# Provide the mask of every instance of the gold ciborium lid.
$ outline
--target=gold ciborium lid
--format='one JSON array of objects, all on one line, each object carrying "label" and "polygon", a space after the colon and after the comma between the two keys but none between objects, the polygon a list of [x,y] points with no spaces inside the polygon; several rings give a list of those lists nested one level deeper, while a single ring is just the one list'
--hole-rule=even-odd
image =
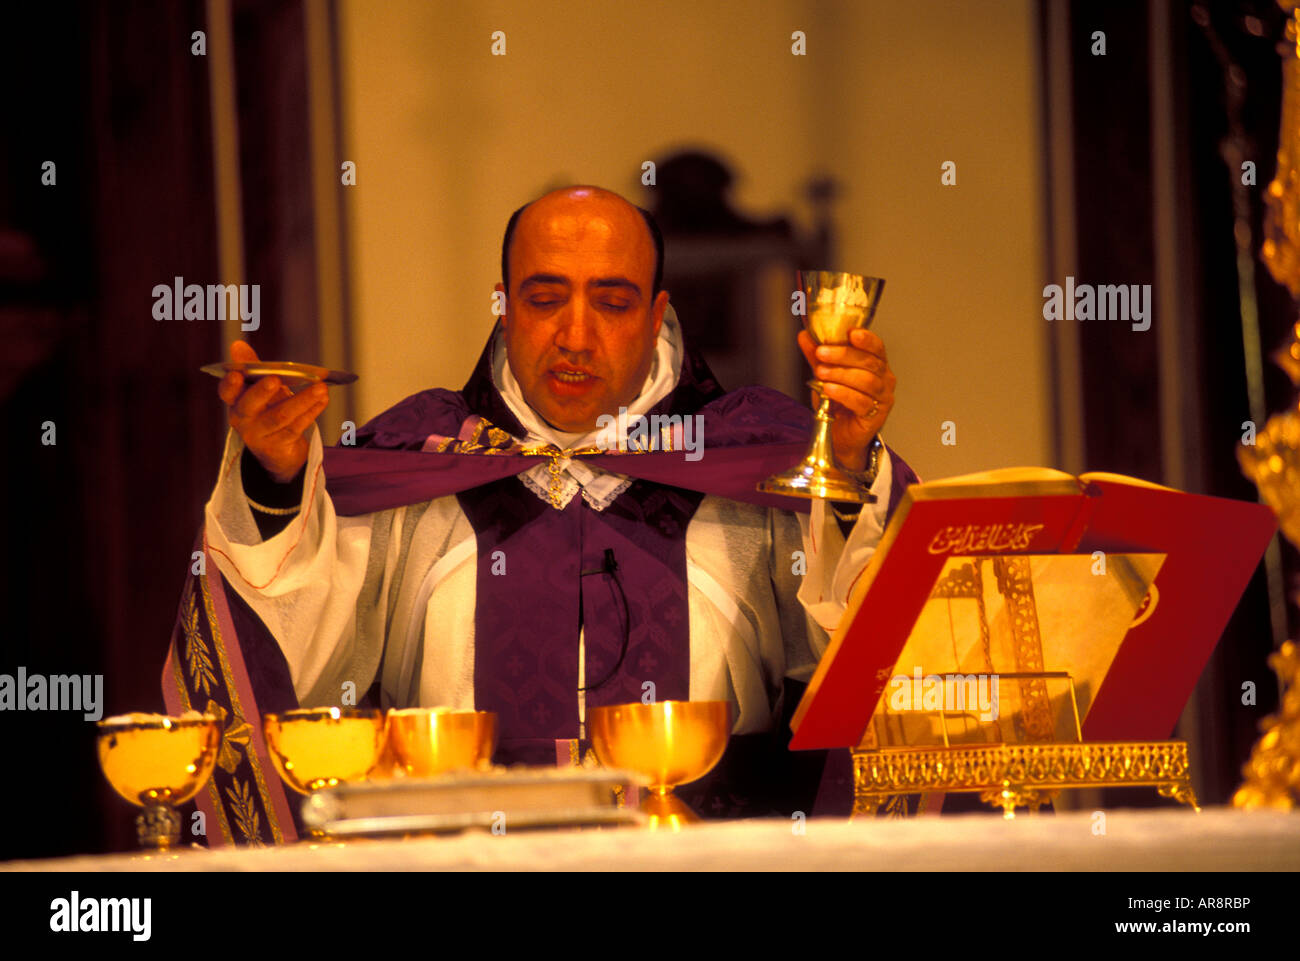
[{"label": "gold ciborium lid", "polygon": [[214,769],[221,739],[221,720],[216,716],[195,711],[179,716],[138,713],[117,716],[98,721],[97,754],[104,776],[117,793],[131,803],[144,808],[136,819],[138,840],[143,848],[166,849],[178,844],[181,824],[176,808],[193,798],[209,779]]},{"label": "gold ciborium lid", "polygon": [[649,794],[641,806],[650,817],[649,827],[678,826],[698,819],[685,804],[671,794],[673,787],[697,780],[709,772],[724,755],[731,728],[730,702],[725,701],[662,701],[650,704],[635,703],[588,708],[586,715],[587,730],[595,753],[604,767],[629,770],[644,776],[649,780]]},{"label": "gold ciborium lid", "polygon": [[342,782],[362,780],[377,765],[384,748],[385,726],[383,713],[378,710],[355,708],[326,707],[289,710],[279,714],[264,714],[263,725],[268,750],[277,772],[292,789],[303,794]]},{"label": "gold ciborium lid", "polygon": [[497,716],[495,712],[433,707],[389,710],[386,718],[388,746],[394,758],[406,774],[417,777],[430,777],[450,771],[479,769],[489,765],[497,743]]}]

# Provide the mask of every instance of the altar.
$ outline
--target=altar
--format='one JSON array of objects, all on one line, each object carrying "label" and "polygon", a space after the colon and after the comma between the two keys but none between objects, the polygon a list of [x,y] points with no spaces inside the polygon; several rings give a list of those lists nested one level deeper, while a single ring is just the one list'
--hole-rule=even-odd
[{"label": "altar", "polygon": [[842,819],[764,820],[697,823],[678,832],[648,831],[632,827],[571,830],[510,831],[497,835],[484,831],[400,840],[363,840],[334,844],[305,841],[278,847],[183,849],[168,857],[115,854],[2,863],[0,871],[119,872],[543,871],[1084,871],[1097,872],[1300,871],[1300,815],[1211,808],[1198,814],[1180,805],[1151,810],[1125,809],[1044,813],[1007,820],[997,813],[847,821]]}]

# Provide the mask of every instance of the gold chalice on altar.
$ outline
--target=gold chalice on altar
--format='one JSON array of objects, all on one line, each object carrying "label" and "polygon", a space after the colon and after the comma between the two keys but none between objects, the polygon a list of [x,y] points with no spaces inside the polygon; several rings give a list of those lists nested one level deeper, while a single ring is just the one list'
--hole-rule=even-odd
[{"label": "gold chalice on altar", "polygon": [[[849,343],[851,330],[870,328],[885,283],[883,279],[830,271],[799,271],[797,281],[806,299],[803,325],[817,345],[843,345]],[[758,486],[758,490],[768,493],[860,503],[871,503],[875,501],[860,476],[835,465],[831,437],[830,400],[821,381],[813,379],[807,383],[820,395],[811,447],[802,462],[789,470],[772,476]]]},{"label": "gold chalice on altar", "polygon": [[379,761],[385,745],[385,719],[381,711],[356,708],[329,707],[291,710],[280,714],[264,714],[263,725],[267,746],[273,763],[281,778],[295,791],[305,794],[343,782],[363,780]]},{"label": "gold chalice on altar", "polygon": [[215,715],[192,712],[181,717],[153,714],[128,714],[98,721],[97,752],[102,771],[113,788],[128,801],[144,809],[136,818],[137,838],[142,848],[164,851],[179,844],[181,820],[177,807],[192,799],[206,783],[214,770],[221,738],[221,722]]},{"label": "gold chalice on altar", "polygon": [[413,708],[389,711],[387,715],[388,748],[396,762],[406,774],[418,777],[428,777],[455,770],[479,769],[489,765],[497,742],[497,716],[494,712],[443,708]]},{"label": "gold chalice on altar", "polygon": [[586,718],[588,734],[597,757],[606,768],[630,770],[649,778],[649,793],[640,808],[649,816],[648,827],[679,830],[681,825],[700,820],[689,807],[671,792],[675,786],[697,780],[709,772],[724,755],[731,728],[730,703],[726,701],[663,701],[650,704],[635,703],[588,708]]}]

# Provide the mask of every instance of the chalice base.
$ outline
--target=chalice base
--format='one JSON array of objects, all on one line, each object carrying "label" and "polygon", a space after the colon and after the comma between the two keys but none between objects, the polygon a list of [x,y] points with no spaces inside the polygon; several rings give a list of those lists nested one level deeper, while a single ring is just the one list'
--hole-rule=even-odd
[{"label": "chalice base", "polygon": [[851,477],[836,467],[816,464],[811,456],[795,468],[770,477],[759,486],[760,492],[809,498],[821,498],[834,501],[868,504],[876,503],[877,497],[864,489]]},{"label": "chalice base", "polygon": [[680,831],[683,826],[699,822],[700,818],[695,814],[693,810],[670,791],[661,794],[651,791],[640,805],[642,812],[647,815],[646,827],[651,830]]},{"label": "chalice base", "polygon": [[758,485],[758,491],[765,493],[865,504],[875,503],[877,498],[852,475],[835,465],[831,435],[830,399],[824,394],[824,385],[817,381],[810,381],[809,385],[823,395],[816,413],[814,434],[808,453],[800,464],[784,472],[771,476]]}]

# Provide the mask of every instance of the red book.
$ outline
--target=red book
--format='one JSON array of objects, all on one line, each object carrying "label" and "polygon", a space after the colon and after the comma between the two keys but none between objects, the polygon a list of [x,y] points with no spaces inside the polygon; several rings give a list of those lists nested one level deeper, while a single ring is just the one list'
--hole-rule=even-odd
[{"label": "red book", "polygon": [[[942,575],[945,585],[973,571],[979,584],[967,596],[979,595],[980,619],[993,623],[993,673],[1021,670],[1007,653],[1007,638],[1041,630],[1039,661],[1030,671],[1071,672],[1079,689],[1083,740],[1160,740],[1169,736],[1200,674],[1278,525],[1271,509],[1261,504],[1184,493],[1120,475],[1093,473],[1077,477],[1045,469],[1014,468],[912,486],[901,501],[871,561],[852,589],[845,613],[792,720],[792,750],[858,746],[901,676],[973,670],[982,656],[973,616],[958,624],[953,618],[954,603],[933,598]],[[1023,558],[1000,566],[1029,572],[1039,607],[1028,630],[994,585],[994,557]],[[981,649],[990,651],[990,633],[986,625]],[[913,664],[923,651],[930,663]]]}]

